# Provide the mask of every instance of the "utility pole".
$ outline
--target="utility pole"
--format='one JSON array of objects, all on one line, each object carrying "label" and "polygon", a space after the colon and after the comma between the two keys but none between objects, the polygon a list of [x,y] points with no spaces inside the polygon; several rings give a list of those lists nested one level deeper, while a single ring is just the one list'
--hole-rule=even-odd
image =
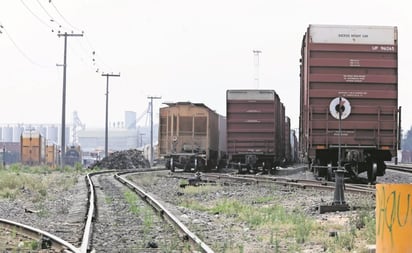
[{"label": "utility pole", "polygon": [[109,156],[108,155],[108,104],[109,86],[109,77],[120,77],[120,73],[118,74],[108,74],[102,73],[102,76],[106,76],[106,109],[105,126],[105,157]]},{"label": "utility pole", "polygon": [[153,99],[161,99],[161,97],[149,96],[146,98],[150,99],[150,103],[151,117],[151,134],[150,139],[151,137],[150,156],[150,164],[152,167],[153,163],[153,151],[154,153],[153,144]]},{"label": "utility pole", "polygon": [[2,156],[3,160],[3,169],[7,168],[6,167],[6,149],[4,143],[3,146],[3,158]]},{"label": "utility pole", "polygon": [[61,134],[61,165],[62,169],[64,167],[65,147],[66,146],[65,139],[65,135],[66,121],[65,123],[66,113],[66,78],[67,58],[67,37],[81,37],[84,35],[82,34],[75,34],[73,33],[69,34],[65,32],[64,34],[59,33],[57,37],[64,37],[64,53],[63,74],[63,81],[62,102],[62,113]]},{"label": "utility pole", "polygon": [[258,50],[253,50],[254,56],[255,73],[255,77],[256,87],[258,90],[259,86],[259,56],[261,52],[262,54],[262,51]]},{"label": "utility pole", "polygon": [[140,145],[143,149],[143,136],[146,134],[144,133],[140,133]]}]

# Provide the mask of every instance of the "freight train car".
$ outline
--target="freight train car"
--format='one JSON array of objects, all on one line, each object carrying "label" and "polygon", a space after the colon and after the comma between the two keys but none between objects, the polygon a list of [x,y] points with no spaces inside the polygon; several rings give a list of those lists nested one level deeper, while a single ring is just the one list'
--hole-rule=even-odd
[{"label": "freight train car", "polygon": [[24,131],[21,135],[20,145],[21,147],[21,163],[27,165],[40,165],[45,163],[45,140],[43,136],[37,131]]},{"label": "freight train car", "polygon": [[81,164],[82,162],[82,152],[80,146],[71,146],[67,148],[64,158],[64,164],[70,166],[74,167],[77,164]]},{"label": "freight train car", "polygon": [[0,160],[2,165],[7,165],[20,162],[21,158],[21,146],[19,142],[0,142],[0,154],[1,158]]},{"label": "freight train car", "polygon": [[59,154],[58,145],[54,143],[50,142],[51,143],[47,143],[45,149],[45,157],[46,165],[51,166],[49,167],[55,168],[58,164],[58,156]]},{"label": "freight train car", "polygon": [[274,90],[227,90],[227,152],[230,167],[237,169],[240,173],[261,171],[266,172],[273,172],[285,159],[285,126],[290,124],[285,123],[285,109],[278,96]]},{"label": "freight train car", "polygon": [[158,152],[160,158],[165,159],[166,167],[172,171],[176,168],[186,170],[184,171],[198,170],[203,171],[215,169],[219,163],[221,153],[219,151],[219,115],[205,105],[200,103],[182,102],[176,103],[165,103],[167,107],[160,108]]},{"label": "freight train car", "polygon": [[396,27],[366,26],[310,25],[303,39],[301,53],[300,80],[300,130],[299,134],[300,152],[311,165],[311,168],[316,175],[330,179],[334,176],[334,172],[338,167],[343,168],[347,176],[357,178],[360,173],[367,172],[368,181],[374,182],[377,176],[383,176],[386,168],[385,161],[389,161],[396,156],[400,134],[399,125],[398,92],[398,39]]}]

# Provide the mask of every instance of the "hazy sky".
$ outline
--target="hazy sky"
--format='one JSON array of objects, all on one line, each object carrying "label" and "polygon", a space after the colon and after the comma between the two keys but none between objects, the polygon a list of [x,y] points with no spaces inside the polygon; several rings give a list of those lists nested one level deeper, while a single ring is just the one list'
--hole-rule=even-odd
[{"label": "hazy sky", "polygon": [[317,0],[306,1],[234,0],[145,0],[2,0],[0,7],[0,62],[0,123],[61,123],[61,110],[63,70],[55,64],[62,64],[64,39],[57,36],[57,31],[80,33],[84,30],[84,37],[68,37],[66,122],[72,122],[72,112],[76,109],[82,122],[89,126],[100,126],[104,128],[106,80],[102,73],[120,73],[121,77],[111,78],[109,88],[109,121],[123,121],[125,110],[136,111],[138,115],[145,113],[149,101],[146,96],[162,96],[161,100],[155,100],[155,113],[163,102],[188,101],[202,103],[225,116],[226,89],[257,89],[253,50],[261,50],[259,88],[276,90],[286,108],[286,113],[291,119],[293,128],[298,128],[299,102],[299,62],[302,37],[309,24],[372,25],[398,26],[399,38],[399,103],[403,108],[402,127],[408,130],[412,124],[412,99],[408,98],[412,83],[412,20],[408,1],[352,0],[345,1]]}]

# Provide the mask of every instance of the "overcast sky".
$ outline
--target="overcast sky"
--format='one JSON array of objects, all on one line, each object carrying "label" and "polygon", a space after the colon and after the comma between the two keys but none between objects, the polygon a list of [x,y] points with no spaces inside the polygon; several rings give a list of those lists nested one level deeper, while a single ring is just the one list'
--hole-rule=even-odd
[{"label": "overcast sky", "polygon": [[402,127],[408,130],[412,124],[412,100],[410,96],[412,81],[412,20],[408,1],[352,0],[343,1],[319,0],[304,1],[294,0],[283,1],[263,0],[210,0],[206,1],[188,0],[19,0],[2,0],[0,7],[0,62],[0,124],[11,123],[61,123],[61,111],[63,70],[55,64],[62,64],[64,39],[57,36],[57,31],[80,33],[84,31],[84,37],[69,37],[68,42],[66,122],[72,122],[72,112],[76,109],[82,122],[89,126],[104,127],[106,80],[101,73],[114,73],[122,76],[110,78],[109,91],[109,122],[123,121],[125,110],[136,111],[139,116],[147,110],[148,102],[147,96],[162,96],[161,100],[155,100],[155,113],[163,102],[188,101],[205,104],[222,115],[226,113],[225,95],[227,89],[252,89],[257,88],[253,50],[260,50],[259,79],[259,89],[274,89],[279,95],[286,108],[286,113],[291,119],[293,128],[298,128],[299,102],[299,62],[302,37],[310,24],[371,25],[398,26],[399,38],[399,103],[403,108]]}]

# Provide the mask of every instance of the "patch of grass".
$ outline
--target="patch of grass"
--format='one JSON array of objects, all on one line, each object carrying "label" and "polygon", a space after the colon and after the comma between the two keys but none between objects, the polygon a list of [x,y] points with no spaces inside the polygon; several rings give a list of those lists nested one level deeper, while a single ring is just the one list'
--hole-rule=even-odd
[{"label": "patch of grass", "polygon": [[33,202],[37,202],[43,200],[48,197],[49,191],[68,190],[77,182],[78,174],[70,174],[62,176],[60,173],[57,173],[49,168],[44,166],[33,167],[23,166],[15,164],[10,166],[7,170],[0,170],[0,198],[7,198],[14,199],[24,195],[25,196],[31,198]]},{"label": "patch of grass", "polygon": [[207,184],[203,185],[197,186],[188,186],[183,189],[183,193],[190,195],[195,195],[200,194],[211,193],[219,191],[222,187],[217,185]]},{"label": "patch of grass", "polygon": [[111,197],[106,196],[105,199],[105,203],[108,204],[112,204],[113,202],[113,198]]},{"label": "patch of grass", "polygon": [[129,209],[134,215],[139,216],[141,212],[141,210],[139,206],[138,207],[136,203],[138,199],[138,196],[133,192],[129,190],[128,190],[124,192],[124,196],[126,201],[129,205]]},{"label": "patch of grass", "polygon": [[38,241],[34,240],[33,240],[29,242],[28,243],[28,247],[32,250],[38,250],[40,249],[40,245]]},{"label": "patch of grass", "polygon": [[[243,223],[252,229],[257,230],[268,230],[267,236],[264,236],[258,240],[271,245],[278,249],[280,245],[279,233],[286,237],[293,238],[297,244],[302,244],[308,241],[312,232],[315,228],[315,221],[307,216],[299,210],[288,211],[283,207],[270,202],[271,197],[259,199],[264,203],[268,203],[267,205],[257,208],[254,204],[240,202],[240,201],[228,199],[220,199],[214,203],[202,204],[192,199],[186,200],[182,203],[185,207],[202,211],[206,211],[213,214],[220,214],[227,218],[232,218],[238,222]],[[222,248],[233,248],[234,245],[228,245],[228,241]],[[297,247],[293,247],[295,250]]]}]

